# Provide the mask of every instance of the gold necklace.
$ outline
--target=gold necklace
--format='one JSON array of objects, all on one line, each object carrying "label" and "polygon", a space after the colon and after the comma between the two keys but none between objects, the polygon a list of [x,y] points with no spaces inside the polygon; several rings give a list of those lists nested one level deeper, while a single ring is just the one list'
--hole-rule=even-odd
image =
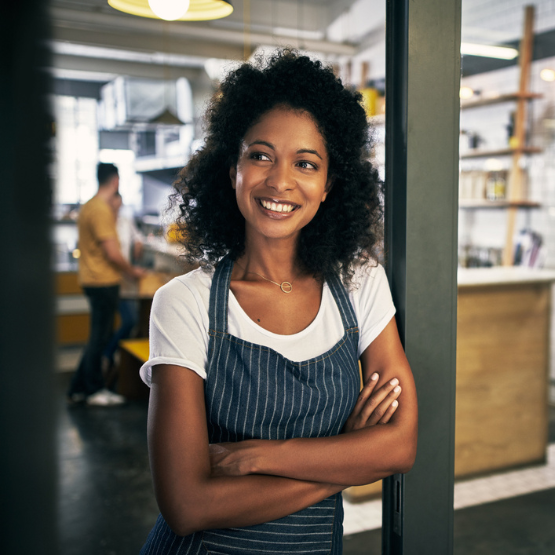
[{"label": "gold necklace", "polygon": [[276,282],[256,272],[246,270],[242,265],[235,261],[238,266],[246,272],[255,274],[267,281],[279,286],[282,292],[288,294],[292,292],[292,282],[284,281],[281,283]]}]

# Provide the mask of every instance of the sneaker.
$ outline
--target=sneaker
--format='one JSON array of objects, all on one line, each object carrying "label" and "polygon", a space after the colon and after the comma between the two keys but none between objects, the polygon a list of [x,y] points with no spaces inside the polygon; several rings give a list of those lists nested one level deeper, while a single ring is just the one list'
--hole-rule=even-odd
[{"label": "sneaker", "polygon": [[76,405],[84,403],[86,399],[86,395],[83,393],[72,393],[67,396],[67,404],[70,405]]},{"label": "sneaker", "polygon": [[120,405],[125,403],[125,398],[106,389],[102,389],[91,395],[86,399],[86,404],[89,406],[109,406]]},{"label": "sneaker", "polygon": [[111,403],[114,404],[122,404],[126,402],[126,398],[124,396],[117,394],[109,389],[105,389],[106,393],[109,397],[111,399]]}]

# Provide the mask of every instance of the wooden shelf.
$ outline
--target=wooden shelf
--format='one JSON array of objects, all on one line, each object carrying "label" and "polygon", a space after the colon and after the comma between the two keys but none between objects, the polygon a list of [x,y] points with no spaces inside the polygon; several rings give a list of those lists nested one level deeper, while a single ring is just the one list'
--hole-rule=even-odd
[{"label": "wooden shelf", "polygon": [[500,200],[492,201],[485,199],[459,199],[459,208],[464,209],[511,208],[523,208],[532,209],[541,207],[540,203],[529,201],[516,201]]},{"label": "wooden shelf", "polygon": [[482,98],[461,103],[461,110],[469,109],[479,107],[515,101],[523,99],[524,100],[530,100],[542,98],[543,94],[528,92],[524,93],[514,92],[516,93],[505,94],[493,97]]},{"label": "wooden shelf", "polygon": [[488,157],[502,156],[518,154],[532,154],[541,153],[543,149],[536,147],[524,147],[520,148],[510,148],[494,150],[471,150],[466,152],[459,157],[462,159]]}]

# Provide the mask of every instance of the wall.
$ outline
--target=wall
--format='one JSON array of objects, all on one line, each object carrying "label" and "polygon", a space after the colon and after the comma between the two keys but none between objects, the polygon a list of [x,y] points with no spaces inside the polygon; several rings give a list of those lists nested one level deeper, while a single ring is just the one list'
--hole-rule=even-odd
[{"label": "wall", "polygon": [[[555,68],[555,57],[533,62],[531,72],[530,91],[544,94],[544,98],[530,102],[528,115],[530,124],[529,145],[544,148],[543,153],[525,157],[523,161],[529,175],[528,199],[542,203],[541,209],[519,211],[516,230],[526,227],[530,227],[544,236],[546,249],[546,267],[555,268],[555,83],[544,82],[539,76],[541,69],[546,67]],[[475,132],[484,139],[483,148],[491,149],[507,147],[507,132],[505,127],[509,122],[510,112],[515,110],[515,103],[498,104],[461,112],[461,129]],[[476,245],[502,247],[505,241],[506,225],[506,212],[502,210],[487,209],[487,210],[462,210],[459,224],[459,238],[461,242],[469,241]],[[463,79],[462,85],[482,91],[482,95],[495,92],[502,94],[517,91],[519,72],[517,66],[493,72],[477,75]],[[484,168],[487,163],[484,159],[461,160],[461,170]],[[510,156],[496,159],[506,168],[510,168]],[[467,137],[461,135],[461,153],[467,148]]]}]

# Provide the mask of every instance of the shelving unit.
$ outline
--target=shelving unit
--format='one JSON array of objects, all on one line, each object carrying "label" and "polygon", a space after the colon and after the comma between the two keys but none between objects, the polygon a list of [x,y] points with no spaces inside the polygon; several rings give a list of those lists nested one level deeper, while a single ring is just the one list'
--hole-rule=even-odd
[{"label": "shelving unit", "polygon": [[487,97],[461,103],[461,110],[471,109],[473,108],[522,100],[532,100],[542,98],[543,95],[538,93],[524,92],[525,93],[515,92],[516,93],[511,93]]},{"label": "shelving unit", "polygon": [[472,150],[460,156],[461,159],[478,158],[493,157],[510,155],[531,154],[541,153],[543,149],[536,147],[525,147],[519,148],[511,148],[492,150]]},{"label": "shelving unit", "polygon": [[512,156],[511,168],[506,193],[506,200],[500,201],[491,201],[479,199],[461,199],[459,207],[468,209],[491,208],[503,208],[507,210],[507,231],[503,256],[503,266],[509,266],[513,265],[513,238],[515,230],[516,214],[519,209],[539,208],[540,204],[526,200],[524,187],[525,177],[520,162],[522,156],[540,153],[542,149],[526,145],[526,114],[528,102],[543,96],[529,91],[530,71],[533,44],[534,6],[525,7],[524,30],[519,53],[519,68],[520,72],[519,87],[517,92],[468,101],[461,104],[461,111],[479,107],[510,102],[516,102],[516,112],[514,128],[514,134],[512,138],[513,146],[502,149],[492,150],[482,150],[478,149],[462,154],[460,159],[481,158],[488,158],[504,156]]},{"label": "shelving unit", "polygon": [[542,207],[539,203],[531,201],[514,201],[502,200],[492,201],[485,199],[460,199],[459,204],[459,208],[463,209],[498,208],[514,208],[533,209]]}]

